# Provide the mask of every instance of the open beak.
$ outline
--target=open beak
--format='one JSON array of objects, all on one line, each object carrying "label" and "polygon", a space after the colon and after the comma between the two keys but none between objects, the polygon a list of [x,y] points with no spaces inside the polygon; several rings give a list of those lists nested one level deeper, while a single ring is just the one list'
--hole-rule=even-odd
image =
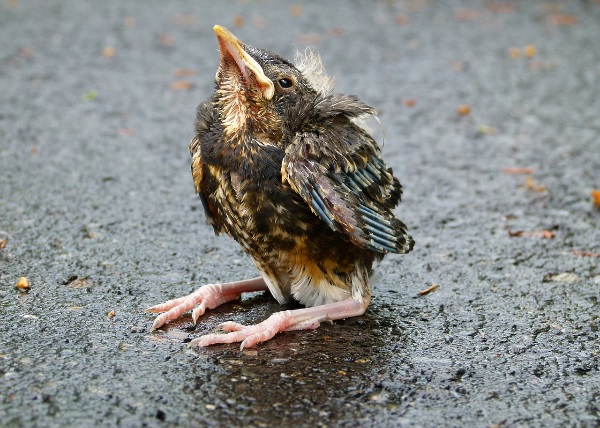
[{"label": "open beak", "polygon": [[265,75],[261,65],[244,50],[244,46],[241,41],[234,36],[229,30],[219,25],[215,25],[213,29],[217,36],[221,53],[221,67],[223,67],[233,60],[237,67],[241,76],[248,85],[256,85],[266,100],[270,100],[274,94],[274,86],[271,80]]}]

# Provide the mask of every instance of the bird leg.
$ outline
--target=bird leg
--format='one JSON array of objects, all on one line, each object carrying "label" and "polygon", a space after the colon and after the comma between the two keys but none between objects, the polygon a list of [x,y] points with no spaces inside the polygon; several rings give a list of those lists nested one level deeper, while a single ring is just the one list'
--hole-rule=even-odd
[{"label": "bird leg", "polygon": [[191,314],[195,325],[198,318],[205,313],[206,309],[212,309],[224,303],[237,299],[242,293],[266,290],[269,289],[261,276],[253,279],[220,284],[210,284],[204,285],[189,295],[175,299],[166,302],[147,309],[146,312],[155,313],[162,313],[156,317],[150,331],[152,331],[160,327],[167,322],[177,318],[184,313],[194,308]]},{"label": "bird leg", "polygon": [[351,298],[336,302],[318,306],[294,310],[283,311],[275,313],[259,324],[248,326],[232,322],[225,322],[219,326],[226,334],[207,334],[191,341],[189,345],[206,346],[219,343],[227,343],[242,342],[240,348],[250,347],[258,343],[266,341],[274,337],[277,333],[285,331],[313,329],[317,329],[322,321],[344,319],[364,314],[370,302],[370,295],[362,300],[362,302]]}]

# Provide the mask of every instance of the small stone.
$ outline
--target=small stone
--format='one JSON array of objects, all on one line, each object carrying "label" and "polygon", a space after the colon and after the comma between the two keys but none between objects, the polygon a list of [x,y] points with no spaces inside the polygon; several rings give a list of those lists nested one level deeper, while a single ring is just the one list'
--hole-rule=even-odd
[{"label": "small stone", "polygon": [[26,292],[30,290],[31,289],[30,282],[26,277],[20,277],[16,284],[16,288],[20,291]]},{"label": "small stone", "polygon": [[556,282],[573,283],[578,281],[579,280],[579,276],[573,273],[565,272],[566,273],[562,273],[554,275],[550,278],[552,281]]}]

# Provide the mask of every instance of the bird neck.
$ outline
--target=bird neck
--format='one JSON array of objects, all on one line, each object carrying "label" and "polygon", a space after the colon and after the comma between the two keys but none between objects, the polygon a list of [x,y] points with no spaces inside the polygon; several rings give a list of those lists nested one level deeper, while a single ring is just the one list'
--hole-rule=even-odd
[{"label": "bird neck", "polygon": [[253,138],[266,141],[275,137],[278,141],[281,137],[281,118],[268,102],[258,94],[247,90],[235,79],[229,79],[221,83],[216,93],[216,100],[217,109],[220,113],[220,121],[226,135],[232,138],[246,140],[248,133]]},{"label": "bird neck", "polygon": [[[249,156],[255,153],[260,154],[262,148],[269,146],[277,147],[281,146],[282,138],[281,121],[276,114],[261,106],[244,102],[233,102],[229,101],[222,104],[220,116],[220,120],[223,131],[223,144],[229,146],[228,149],[242,156]],[[245,95],[235,95],[241,98]]]}]

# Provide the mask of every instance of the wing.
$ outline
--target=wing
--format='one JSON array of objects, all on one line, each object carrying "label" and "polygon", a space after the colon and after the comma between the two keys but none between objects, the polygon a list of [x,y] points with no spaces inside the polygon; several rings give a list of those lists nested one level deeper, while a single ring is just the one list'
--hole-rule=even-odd
[{"label": "wing", "polygon": [[343,233],[355,244],[379,253],[405,253],[412,249],[413,240],[407,233],[406,226],[389,211],[399,202],[401,194],[401,186],[379,156],[379,149],[376,143],[366,132],[351,121],[348,114],[344,113],[328,117],[325,122],[327,126],[319,126],[319,131],[299,132],[288,147],[282,165],[282,177],[303,199],[311,208],[313,212],[333,230]]},{"label": "wing", "polygon": [[191,168],[195,189],[201,200],[205,213],[207,221],[212,226],[217,234],[222,231],[222,223],[216,206],[210,203],[207,195],[211,193],[210,188],[215,187],[215,178],[208,167],[203,160],[201,147],[203,139],[213,139],[217,137],[219,129],[215,129],[218,123],[217,118],[217,113],[212,106],[210,98],[198,107],[196,123],[196,135],[192,140],[189,146],[189,151],[192,158],[192,163]]}]

